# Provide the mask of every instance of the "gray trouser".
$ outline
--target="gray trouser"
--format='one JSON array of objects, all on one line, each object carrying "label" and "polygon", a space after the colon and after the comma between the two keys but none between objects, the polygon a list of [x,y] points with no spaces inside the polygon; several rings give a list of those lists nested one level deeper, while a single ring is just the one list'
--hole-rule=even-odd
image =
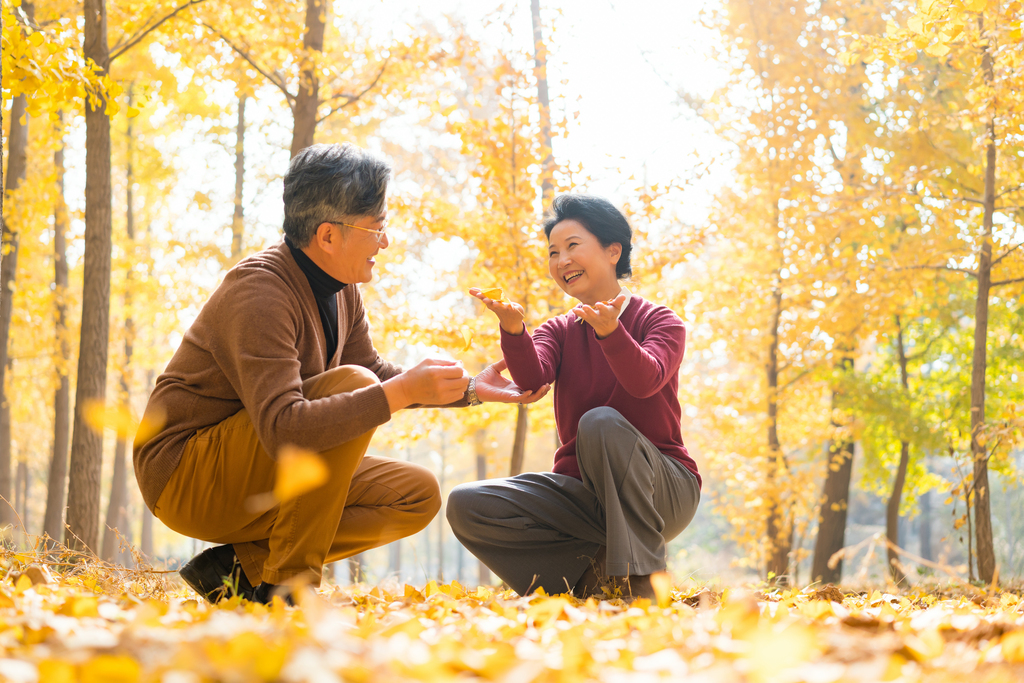
[{"label": "gray trouser", "polygon": [[601,546],[606,546],[606,573],[610,576],[644,575],[666,569],[665,544],[684,530],[695,514],[701,496],[697,479],[683,464],[663,454],[615,409],[603,406],[587,412],[580,420],[576,449],[582,480],[555,473],[527,473],[509,478],[480,481],[459,485],[449,495],[446,515],[455,534],[465,547],[522,596],[541,586],[549,595],[571,591]]}]

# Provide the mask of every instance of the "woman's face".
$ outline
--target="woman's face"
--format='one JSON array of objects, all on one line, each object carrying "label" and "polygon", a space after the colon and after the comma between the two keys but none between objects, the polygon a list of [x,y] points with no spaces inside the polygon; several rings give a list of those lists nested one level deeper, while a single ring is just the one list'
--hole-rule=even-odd
[{"label": "woman's face", "polygon": [[549,235],[549,272],[561,288],[569,295],[589,305],[612,298],[618,294],[620,287],[616,275],[616,265],[621,255],[622,245],[613,243],[606,247],[581,223],[568,218],[556,224]]}]

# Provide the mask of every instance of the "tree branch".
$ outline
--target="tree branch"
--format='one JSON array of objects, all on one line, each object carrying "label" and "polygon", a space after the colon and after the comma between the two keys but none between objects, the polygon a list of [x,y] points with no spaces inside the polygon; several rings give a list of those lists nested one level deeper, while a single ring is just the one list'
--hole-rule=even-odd
[{"label": "tree branch", "polygon": [[993,282],[991,283],[990,287],[995,287],[1003,285],[1016,283],[1020,282],[1024,282],[1024,277],[1019,277],[1021,278],[1017,278]]},{"label": "tree branch", "polygon": [[1024,184],[1020,184],[1014,187],[1009,188],[998,194],[996,196],[997,199],[1007,194],[1015,192],[1019,190],[1024,189]]},{"label": "tree branch", "polygon": [[1022,246],[1024,246],[1024,242],[1022,242],[1017,244],[1010,248],[1005,252],[993,261],[991,265],[994,266],[1011,254],[1016,250]]},{"label": "tree branch", "polygon": [[259,73],[272,84],[279,88],[284,95],[290,108],[294,110],[294,104],[295,96],[290,93],[282,80],[262,68],[250,55],[247,51],[237,46],[222,32],[218,29],[204,22],[199,22],[205,27],[214,33],[222,40],[237,54],[247,62]]},{"label": "tree branch", "polygon": [[960,268],[956,268],[945,266],[923,265],[918,265],[916,266],[900,266],[895,269],[898,270],[907,270],[924,269],[939,270],[953,272],[957,272],[969,275],[976,278],[978,274],[974,271]]},{"label": "tree branch", "polygon": [[323,101],[328,103],[341,98],[347,99],[342,105],[333,108],[325,115],[317,119],[318,124],[335,113],[355,102],[359,100],[377,85],[385,72],[390,59],[389,55],[384,61],[379,72],[370,84],[365,87],[362,91],[354,95],[341,93]]},{"label": "tree branch", "polygon": [[110,61],[112,62],[118,57],[136,45],[149,34],[155,30],[164,23],[177,15],[181,12],[197,4],[203,2],[203,0],[189,0],[181,5],[152,24],[147,26],[149,20],[134,35],[113,47],[110,53]]}]

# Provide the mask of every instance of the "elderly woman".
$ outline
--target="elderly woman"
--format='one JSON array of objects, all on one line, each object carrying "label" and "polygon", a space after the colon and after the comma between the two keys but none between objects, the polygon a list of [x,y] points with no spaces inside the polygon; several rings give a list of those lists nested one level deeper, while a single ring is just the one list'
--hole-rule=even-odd
[{"label": "elderly woman", "polygon": [[[143,498],[156,517],[178,533],[221,545],[204,551],[180,569],[181,576],[197,592],[213,602],[232,592],[265,603],[285,584],[320,581],[323,565],[415,533],[426,526],[440,508],[438,482],[429,470],[411,463],[365,454],[376,427],[388,421],[395,411],[414,405],[466,405],[480,401],[530,402],[544,393],[521,392],[490,368],[472,381],[457,362],[429,359],[405,371],[381,358],[374,347],[358,284],[371,281],[377,253],[388,247],[386,198],[390,169],[386,162],[351,145],[314,145],[297,154],[284,179],[284,240],[237,263],[206,303],[155,386],[145,416],[164,425],[155,437],[135,442],[134,465]],[[319,454],[326,466],[326,481],[317,488],[289,499],[260,504],[275,487],[279,455],[292,447]]]},{"label": "elderly woman", "polygon": [[492,300],[471,289],[499,319],[503,356],[517,386],[536,390],[553,381],[556,427],[562,446],[555,452],[553,471],[465,484],[451,491],[446,513],[454,532],[464,545],[521,595],[541,587],[548,593],[601,594],[604,579],[628,595],[654,597],[649,575],[666,568],[666,543],[687,527],[698,506],[701,480],[681,438],[678,374],[684,350],[685,329],[682,320],[669,309],[649,302],[621,286],[619,280],[630,276],[631,229],[623,214],[605,199],[572,194],[557,197],[544,227],[548,240],[549,274],[567,294],[581,302],[569,313],[549,320],[529,334],[520,304]]}]

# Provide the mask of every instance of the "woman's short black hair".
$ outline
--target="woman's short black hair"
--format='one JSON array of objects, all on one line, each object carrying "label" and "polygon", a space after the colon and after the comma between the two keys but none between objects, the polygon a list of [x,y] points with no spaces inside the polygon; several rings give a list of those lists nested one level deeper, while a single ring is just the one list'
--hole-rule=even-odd
[{"label": "woman's short black hair", "polygon": [[616,268],[616,278],[626,278],[632,275],[630,262],[632,230],[623,213],[607,200],[599,197],[581,194],[563,194],[554,199],[552,206],[543,223],[544,232],[548,240],[555,225],[564,220],[576,220],[597,238],[603,247],[607,247],[614,243],[620,244],[622,249]]}]

